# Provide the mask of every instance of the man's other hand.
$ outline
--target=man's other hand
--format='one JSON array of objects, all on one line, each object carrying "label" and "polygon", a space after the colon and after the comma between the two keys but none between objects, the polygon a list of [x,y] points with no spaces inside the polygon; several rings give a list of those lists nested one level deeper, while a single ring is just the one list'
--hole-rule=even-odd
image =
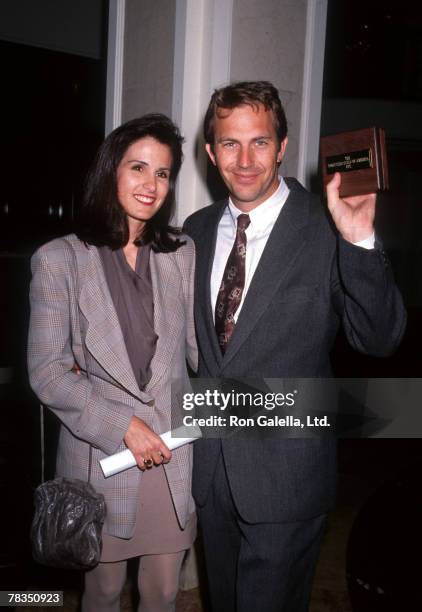
[{"label": "man's other hand", "polygon": [[364,195],[352,196],[344,198],[340,198],[339,193],[341,182],[341,175],[337,171],[326,187],[328,207],[334,222],[339,232],[345,240],[351,243],[356,243],[366,239],[374,233],[374,222],[376,203],[376,194],[374,193]]}]

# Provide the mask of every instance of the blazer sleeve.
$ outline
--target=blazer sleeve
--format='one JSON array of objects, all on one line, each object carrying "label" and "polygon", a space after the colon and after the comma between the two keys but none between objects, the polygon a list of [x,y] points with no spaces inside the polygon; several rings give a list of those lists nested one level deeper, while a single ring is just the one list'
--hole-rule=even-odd
[{"label": "blazer sleeve", "polygon": [[407,317],[402,298],[394,280],[392,271],[386,254],[382,249],[376,248],[368,250],[349,243],[338,236],[338,260],[335,265],[339,272],[335,275],[334,292],[337,310],[341,310],[343,324],[348,341],[357,351],[375,356],[388,356],[396,350],[402,338],[406,325]]},{"label": "blazer sleeve", "polygon": [[31,309],[28,344],[28,367],[30,383],[38,398],[52,410],[73,435],[111,455],[119,448],[134,413],[134,408],[127,404],[117,401],[112,401],[99,395],[86,375],[72,372],[75,361],[72,345],[75,340],[72,336],[72,318],[77,307],[77,292],[70,269],[71,264],[67,261],[64,252],[57,249],[50,253],[43,248],[36,252],[31,261],[32,275],[30,290],[30,301]]}]

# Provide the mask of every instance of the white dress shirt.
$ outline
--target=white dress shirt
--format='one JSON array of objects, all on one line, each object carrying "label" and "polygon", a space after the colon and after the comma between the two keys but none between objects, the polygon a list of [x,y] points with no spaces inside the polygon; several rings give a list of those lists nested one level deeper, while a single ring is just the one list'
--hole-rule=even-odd
[{"label": "white dress shirt", "polygon": [[[280,182],[278,188],[270,197],[248,213],[250,218],[250,224],[246,230],[247,243],[245,267],[245,284],[240,304],[234,316],[236,323],[243,305],[245,297],[273,227],[286,201],[290,191],[283,178],[279,177]],[[227,261],[235,240],[237,228],[237,217],[244,213],[235,206],[229,197],[229,202],[223,213],[218,226],[215,252],[210,283],[211,302],[214,318],[215,316],[215,306],[223,275]],[[355,245],[371,250],[374,246],[375,236],[373,235]]]},{"label": "white dress shirt", "polygon": [[[247,243],[245,267],[245,284],[241,302],[234,316],[236,322],[240,312],[250,284],[274,224],[289,194],[289,190],[284,180],[280,177],[280,183],[276,191],[265,201],[248,213],[250,218],[250,224],[246,230]],[[211,301],[213,314],[226,263],[234,243],[237,229],[237,217],[242,213],[229,198],[229,203],[224,212],[218,225],[216,247],[211,276]]]}]

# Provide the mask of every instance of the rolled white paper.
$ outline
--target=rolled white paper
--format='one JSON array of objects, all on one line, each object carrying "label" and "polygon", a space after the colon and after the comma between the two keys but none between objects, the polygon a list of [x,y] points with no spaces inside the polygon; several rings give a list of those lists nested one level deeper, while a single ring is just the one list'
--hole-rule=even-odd
[{"label": "rolled white paper", "polygon": [[[99,462],[105,477],[108,477],[135,466],[136,462],[135,457],[129,449],[111,455],[103,459]],[[160,436],[169,449],[170,451],[192,442],[201,437],[201,430],[197,427],[188,427],[195,433],[195,437],[179,437],[177,433],[186,434],[186,427],[181,427],[174,430],[167,431]]]}]

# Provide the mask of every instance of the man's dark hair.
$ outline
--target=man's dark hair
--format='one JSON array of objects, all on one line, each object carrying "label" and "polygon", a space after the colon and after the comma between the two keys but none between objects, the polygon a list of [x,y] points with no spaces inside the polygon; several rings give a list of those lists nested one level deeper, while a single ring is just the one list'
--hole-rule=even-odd
[{"label": "man's dark hair", "polygon": [[238,82],[219,89],[215,90],[211,98],[204,120],[204,135],[206,143],[214,145],[214,118],[219,116],[219,109],[233,109],[243,105],[248,105],[257,110],[259,104],[262,104],[267,111],[271,110],[273,114],[274,126],[280,143],[284,140],[287,134],[287,123],[286,116],[279,97],[277,89],[268,81],[252,81],[248,82]]},{"label": "man's dark hair", "polygon": [[175,183],[183,160],[182,147],[183,139],[176,125],[167,116],[160,114],[148,114],[123,124],[110,133],[100,147],[86,178],[82,207],[77,224],[76,234],[85,243],[100,246],[106,245],[113,249],[123,248],[129,240],[129,232],[126,214],[117,197],[117,168],[127,150],[134,142],[145,137],[151,137],[170,148],[172,156],[172,163],[169,179],[169,191],[161,207],[153,217],[147,221],[141,235],[134,242],[137,246],[151,243],[151,248],[157,252],[169,252],[177,250],[184,243],[177,238],[173,239],[170,235],[180,234],[179,230],[168,225],[175,206]]}]

